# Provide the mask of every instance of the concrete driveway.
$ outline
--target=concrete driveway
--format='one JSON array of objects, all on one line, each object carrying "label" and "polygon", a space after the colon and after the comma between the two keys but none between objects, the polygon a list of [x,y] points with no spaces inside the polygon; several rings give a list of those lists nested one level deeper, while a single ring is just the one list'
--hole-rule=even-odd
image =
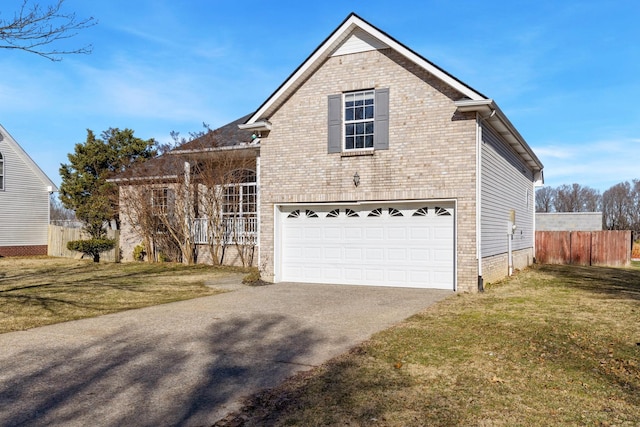
[{"label": "concrete driveway", "polygon": [[224,294],[0,335],[0,425],[7,426],[123,426],[210,425],[238,407],[242,398],[264,388],[273,387],[295,373],[319,365],[382,330],[448,296],[454,292],[414,289],[284,283],[260,287],[241,286],[236,283],[219,284],[233,290]]}]

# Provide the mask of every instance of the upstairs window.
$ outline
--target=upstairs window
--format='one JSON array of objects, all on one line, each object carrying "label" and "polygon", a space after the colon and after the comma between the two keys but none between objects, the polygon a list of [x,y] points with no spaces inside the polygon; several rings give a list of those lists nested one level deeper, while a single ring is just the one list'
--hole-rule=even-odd
[{"label": "upstairs window", "polygon": [[373,90],[349,93],[344,94],[344,120],[345,150],[372,148],[374,147],[374,119],[375,99]]},{"label": "upstairs window", "polygon": [[0,190],[4,190],[4,159],[2,153],[0,153]]},{"label": "upstairs window", "polygon": [[351,153],[363,151],[373,155],[373,150],[385,150],[389,148],[389,88],[370,89],[339,94],[329,95],[328,100],[328,153]]}]

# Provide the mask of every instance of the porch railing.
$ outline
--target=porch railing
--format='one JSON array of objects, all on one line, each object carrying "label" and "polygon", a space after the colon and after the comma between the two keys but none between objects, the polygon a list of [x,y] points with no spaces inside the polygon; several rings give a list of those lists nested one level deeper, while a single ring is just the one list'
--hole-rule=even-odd
[{"label": "porch railing", "polygon": [[195,244],[208,244],[218,242],[224,244],[257,245],[257,217],[230,217],[221,219],[219,225],[220,230],[216,232],[209,232],[209,218],[198,218],[193,221],[192,226],[192,236]]}]

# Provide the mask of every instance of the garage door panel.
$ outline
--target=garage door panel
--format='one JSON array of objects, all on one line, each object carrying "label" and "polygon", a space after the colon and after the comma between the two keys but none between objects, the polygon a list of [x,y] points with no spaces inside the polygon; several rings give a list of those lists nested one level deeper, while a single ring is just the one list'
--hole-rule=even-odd
[{"label": "garage door panel", "polygon": [[384,250],[381,248],[368,248],[365,252],[365,258],[369,263],[372,262],[379,262],[384,260]]},{"label": "garage door panel", "polygon": [[347,281],[353,281],[351,280],[359,281],[363,279],[363,272],[361,268],[345,268],[344,270],[345,274],[344,276]]},{"label": "garage door panel", "polygon": [[400,240],[405,241],[407,238],[407,228],[408,227],[405,226],[401,227],[388,227],[387,230],[387,239],[392,240]]},{"label": "garage door panel", "polygon": [[324,239],[331,240],[339,240],[341,237],[342,233],[342,229],[339,227],[333,226],[329,226],[331,227],[327,227],[323,228],[323,235]]},{"label": "garage door panel", "polygon": [[434,250],[433,253],[434,257],[433,258],[434,261],[440,263],[448,263],[451,258],[450,250]]},{"label": "garage door panel", "polygon": [[387,260],[394,262],[403,262],[408,259],[407,254],[407,249],[403,248],[389,248],[387,251]]},{"label": "garage door panel", "polygon": [[407,272],[403,270],[399,270],[389,269],[387,275],[387,277],[388,281],[393,282],[400,284],[405,283],[407,280]]},{"label": "garage door panel", "polygon": [[412,240],[428,240],[430,237],[430,228],[425,226],[412,226],[409,235],[409,239]]},{"label": "garage door panel", "polygon": [[342,249],[341,247],[333,246],[332,247],[328,247],[324,248],[323,253],[325,261],[326,260],[340,260],[343,258]]},{"label": "garage door panel", "polygon": [[[281,216],[281,280],[320,283],[355,284],[454,289],[454,226],[453,215],[437,214],[436,205],[389,202],[367,208],[359,207],[350,208],[348,217],[346,208],[333,206],[296,207],[301,214],[297,217]],[[307,210],[313,211],[318,217],[308,217]],[[452,214],[454,209],[447,209]]]},{"label": "garage door panel", "polygon": [[368,240],[380,240],[384,239],[384,230],[383,228],[379,226],[372,227],[364,226],[366,227],[364,231],[365,237]]},{"label": "garage door panel", "polygon": [[381,278],[385,277],[384,276],[384,270],[377,268],[379,269],[371,268],[367,268],[364,273],[365,273],[365,279],[366,279],[368,283],[373,283],[381,281]]},{"label": "garage door panel", "polygon": [[345,239],[361,239],[363,234],[362,233],[362,229],[359,227],[351,227],[347,226],[344,230],[344,235]]},{"label": "garage door panel", "polygon": [[359,248],[345,248],[344,253],[344,257],[345,261],[354,262],[358,262],[362,260],[363,258],[363,249]]},{"label": "garage door panel", "polygon": [[409,259],[412,263],[418,261],[425,261],[425,262],[431,259],[430,252],[429,250],[421,248],[413,248],[409,250]]},{"label": "garage door panel", "polygon": [[311,226],[304,229],[304,238],[308,240],[311,239],[319,239],[322,237],[323,231],[319,226],[315,225]]}]

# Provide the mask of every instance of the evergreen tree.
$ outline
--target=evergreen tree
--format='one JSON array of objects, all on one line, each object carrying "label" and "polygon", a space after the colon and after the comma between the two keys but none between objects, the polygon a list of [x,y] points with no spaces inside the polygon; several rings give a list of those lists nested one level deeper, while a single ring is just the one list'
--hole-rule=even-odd
[{"label": "evergreen tree", "polygon": [[145,140],[135,137],[133,130],[127,129],[110,128],[102,133],[98,139],[92,130],[87,130],[87,137],[85,142],[76,144],[74,153],[68,154],[69,164],[61,164],[60,172],[62,180],[60,188],[60,199],[65,208],[74,210],[78,219],[84,222],[86,230],[93,239],[103,238],[106,232],[104,226],[107,221],[116,220],[119,224],[118,211],[118,199],[117,186],[106,180],[124,171],[135,164],[156,156],[155,143],[153,139]]}]

